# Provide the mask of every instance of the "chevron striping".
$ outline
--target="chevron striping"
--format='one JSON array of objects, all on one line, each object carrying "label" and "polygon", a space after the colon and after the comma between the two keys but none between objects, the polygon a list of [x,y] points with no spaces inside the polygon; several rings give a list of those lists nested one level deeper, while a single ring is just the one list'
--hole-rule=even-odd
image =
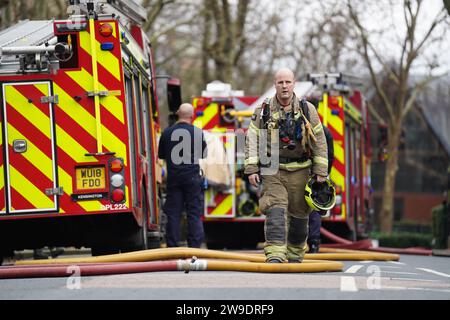
[{"label": "chevron striping", "polygon": [[[54,180],[53,163],[51,158],[35,145],[26,137],[18,130],[9,123],[8,124],[8,135],[9,145],[12,146],[13,140],[20,138],[27,138],[27,151],[21,155],[36,167],[35,168],[41,172],[45,176],[52,181]],[[10,159],[10,163],[13,161]]]},{"label": "chevron striping", "polygon": [[202,116],[199,116],[195,119],[193,124],[199,128],[206,128],[211,120],[218,114],[218,104],[216,103],[210,103],[205,109]]},{"label": "chevron striping", "polygon": [[9,167],[11,185],[17,192],[19,189],[21,194],[34,195],[31,197],[26,197],[27,201],[31,203],[35,208],[44,209],[51,209],[55,207],[55,204],[38,188],[17,170],[11,164]]},{"label": "chevron striping", "polygon": [[222,200],[220,204],[216,206],[216,208],[209,214],[212,215],[228,215],[231,213],[232,205],[233,205],[232,200],[233,199],[232,195],[228,195]]},{"label": "chevron striping", "polygon": [[[107,110],[114,116],[123,124],[124,122],[124,116],[123,105],[121,100],[114,96],[110,96],[101,98],[101,103],[103,107]],[[68,71],[67,75],[80,85],[85,91],[93,91],[93,78],[91,74],[87,72],[87,70],[83,68],[79,71]],[[99,83],[99,90],[103,91],[107,90],[105,86],[101,83]]]},{"label": "chevron striping", "polygon": [[5,93],[6,91],[6,99],[7,103],[13,107],[16,111],[22,115],[31,123],[41,132],[48,138],[51,139],[51,133],[50,129],[51,123],[50,119],[47,114],[43,113],[37,106],[32,103],[29,103],[27,98],[26,98],[15,88],[11,86],[6,86]]},{"label": "chevron striping", "polygon": [[[112,76],[120,81],[121,77],[120,72],[120,62],[117,57],[116,57],[110,52],[101,50],[100,46],[100,42],[96,41],[96,49],[98,56],[97,62],[105,68]],[[90,37],[90,33],[86,32],[80,32],[80,45],[82,49],[88,53],[92,52],[91,51]]]}]

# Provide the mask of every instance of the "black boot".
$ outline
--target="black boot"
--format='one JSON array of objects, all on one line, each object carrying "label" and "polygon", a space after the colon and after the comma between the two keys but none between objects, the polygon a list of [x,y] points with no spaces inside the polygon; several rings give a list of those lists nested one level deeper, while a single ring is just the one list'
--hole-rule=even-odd
[{"label": "black boot", "polygon": [[309,249],[308,253],[319,253],[320,245],[321,242],[320,239],[311,239],[309,242]]}]

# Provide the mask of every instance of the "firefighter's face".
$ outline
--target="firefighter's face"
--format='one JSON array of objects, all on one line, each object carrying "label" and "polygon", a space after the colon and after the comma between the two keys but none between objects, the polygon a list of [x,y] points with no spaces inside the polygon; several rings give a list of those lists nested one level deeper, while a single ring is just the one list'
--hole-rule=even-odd
[{"label": "firefighter's face", "polygon": [[293,73],[289,70],[287,69],[285,70],[281,70],[276,74],[275,79],[275,84],[276,92],[278,99],[283,100],[289,100],[291,99],[293,95],[294,85],[295,82]]}]

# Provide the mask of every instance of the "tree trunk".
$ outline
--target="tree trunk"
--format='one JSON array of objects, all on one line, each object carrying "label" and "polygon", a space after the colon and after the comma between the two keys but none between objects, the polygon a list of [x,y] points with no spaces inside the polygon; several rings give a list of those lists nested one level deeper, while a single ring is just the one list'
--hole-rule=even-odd
[{"label": "tree trunk", "polygon": [[[211,37],[212,21],[212,16],[210,10],[205,9],[204,16],[203,34],[202,43],[202,50],[201,54],[202,64],[202,80],[204,84],[210,83],[209,62],[210,56],[209,45]],[[208,4],[206,0],[204,2],[204,7],[207,8]]]},{"label": "tree trunk", "polygon": [[224,63],[216,61],[215,65],[216,69],[216,78],[221,81],[225,83],[229,83],[231,84],[233,83],[233,79],[232,75],[233,67],[231,64],[226,62]]},{"label": "tree trunk", "polygon": [[394,198],[396,178],[396,174],[398,170],[398,157],[399,159],[398,150],[401,133],[401,125],[402,121],[400,119],[395,125],[390,128],[388,148],[387,147],[388,157],[386,163],[386,167],[384,183],[382,206],[380,216],[380,231],[388,234],[392,234],[394,211]]}]

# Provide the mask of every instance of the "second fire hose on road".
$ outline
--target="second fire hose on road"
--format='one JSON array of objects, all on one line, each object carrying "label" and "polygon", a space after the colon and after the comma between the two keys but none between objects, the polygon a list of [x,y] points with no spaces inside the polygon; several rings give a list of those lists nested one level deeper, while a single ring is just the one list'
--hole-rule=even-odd
[{"label": "second fire hose on road", "polygon": [[15,266],[0,267],[0,279],[15,278],[62,277],[70,276],[69,268],[76,265],[81,275],[85,276],[119,274],[162,271],[233,271],[279,273],[337,272],[342,271],[344,265],[340,262],[327,260],[327,259],[356,261],[361,260],[390,261],[398,260],[399,256],[394,254],[338,249],[325,249],[318,254],[306,254],[303,263],[291,263],[271,264],[265,263],[265,256],[261,254],[228,252],[212,250],[191,248],[164,248],[93,257],[85,257],[42,260],[29,260],[17,261]]}]

